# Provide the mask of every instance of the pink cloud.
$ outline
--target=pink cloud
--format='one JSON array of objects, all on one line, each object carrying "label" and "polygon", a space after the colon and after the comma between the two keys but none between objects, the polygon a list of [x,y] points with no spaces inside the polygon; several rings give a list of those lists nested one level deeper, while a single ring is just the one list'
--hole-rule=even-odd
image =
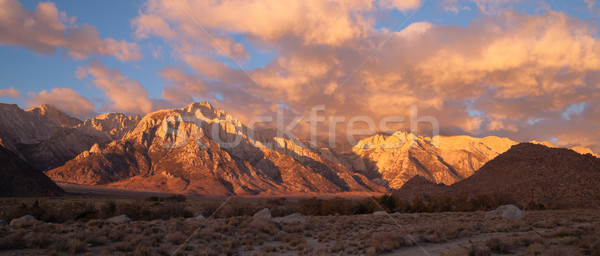
[{"label": "pink cloud", "polygon": [[[324,7],[311,1],[297,2],[263,2],[262,6],[254,6],[254,1],[206,1],[198,3],[182,2],[183,7],[195,16],[200,24],[214,34],[243,33],[254,46],[277,50],[279,56],[263,67],[245,72],[225,65],[205,50],[196,51],[184,45],[202,44],[205,49],[210,49],[209,42],[187,36],[184,32],[201,30],[170,1],[150,0],[141,13],[152,17],[152,22],[138,21],[135,25],[143,35],[163,37],[174,47],[174,55],[189,67],[179,70],[172,66],[160,73],[169,84],[162,93],[165,99],[178,104],[196,97],[209,98],[217,93],[224,97],[214,104],[246,120],[260,114],[271,113],[274,105],[284,102],[291,113],[306,116],[314,105],[327,105],[326,115],[352,116],[365,115],[377,121],[388,116],[409,116],[410,105],[417,105],[420,114],[437,117],[444,134],[501,135],[517,139],[548,140],[556,136],[562,145],[585,142],[564,134],[586,130],[588,145],[600,152],[600,141],[583,127],[599,127],[597,118],[582,119],[576,123],[564,120],[562,114],[572,103],[586,103],[586,110],[596,108],[600,87],[600,42],[585,22],[551,10],[537,15],[510,11],[510,1],[474,1],[486,14],[467,26],[446,26],[423,22],[414,23],[397,32],[375,28],[365,13],[373,11],[373,2],[350,1],[346,3]],[[320,16],[322,9],[341,19],[339,23]],[[370,58],[377,45],[387,39],[387,44]],[[389,1],[390,8],[402,9],[392,6],[409,3]],[[219,13],[236,13],[226,17],[220,17]],[[181,71],[188,68],[195,72],[190,74]],[[399,129],[408,129],[407,124],[402,124]],[[253,16],[256,9],[262,16]],[[354,72],[369,57],[367,62]]]},{"label": "pink cloud", "polygon": [[421,2],[421,0],[379,0],[379,5],[384,8],[392,9],[393,8],[403,11],[414,9],[420,6]]},{"label": "pink cloud", "polygon": [[93,54],[110,56],[114,56],[120,60],[127,61],[140,59],[142,55],[137,44],[111,38],[101,39],[95,27],[88,24],[84,24],[80,26],[74,25],[75,17],[68,17],[65,12],[59,11],[53,2],[40,2],[34,12],[24,10],[22,5],[16,0],[0,1],[0,45],[7,45],[22,46],[40,54],[51,55],[62,49],[74,59],[84,59]]},{"label": "pink cloud", "polygon": [[334,44],[339,45],[349,40],[359,37],[362,32],[355,29],[369,23],[359,14],[373,8],[372,1],[364,0],[338,1],[329,0],[283,1],[272,0],[264,1],[253,0],[249,1],[242,0],[228,1],[176,1],[151,0],[145,3],[144,12],[132,21],[136,29],[136,35],[143,38],[151,35],[163,37],[168,39],[191,40],[203,40],[206,36],[185,12],[190,14],[202,27],[212,32],[216,30],[245,34],[251,37],[270,42],[278,41],[290,36],[296,37],[306,44]]},{"label": "pink cloud", "polygon": [[49,104],[66,113],[80,117],[88,117],[93,115],[95,111],[95,107],[90,100],[81,95],[72,89],[55,87],[49,91],[45,90],[38,92],[40,93],[30,92],[28,94],[28,98],[26,102],[27,107],[33,107],[45,104]]},{"label": "pink cloud", "polygon": [[10,97],[16,99],[20,98],[21,92],[17,90],[13,87],[11,87],[4,89],[0,89],[0,97]]},{"label": "pink cloud", "polygon": [[520,0],[443,0],[443,6],[445,10],[453,12],[458,13],[459,9],[462,10],[469,10],[471,9],[467,6],[462,5],[466,2],[472,2],[476,4],[480,12],[487,15],[497,15],[502,13],[508,9],[513,5],[524,1]]},{"label": "pink cloud", "polygon": [[166,67],[158,73],[166,80],[170,82],[173,86],[165,87],[162,93],[162,97],[166,100],[180,106],[184,106],[192,102],[194,97],[208,98],[210,95],[208,94],[209,90],[208,86],[203,79],[195,75],[184,73],[173,67]]},{"label": "pink cloud", "polygon": [[88,74],[94,77],[93,81],[94,85],[102,90],[106,95],[110,102],[105,108],[112,111],[122,112],[134,114],[145,114],[151,112],[153,108],[153,103],[148,97],[148,92],[137,80],[129,78],[121,74],[120,69],[109,69],[101,62],[97,60],[94,60],[87,64],[86,70]]}]

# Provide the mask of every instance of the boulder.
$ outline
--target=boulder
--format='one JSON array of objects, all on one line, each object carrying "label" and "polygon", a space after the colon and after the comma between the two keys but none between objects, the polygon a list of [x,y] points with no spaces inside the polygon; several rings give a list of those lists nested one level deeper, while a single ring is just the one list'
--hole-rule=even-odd
[{"label": "boulder", "polygon": [[524,211],[520,210],[517,206],[510,204],[508,205],[503,205],[499,207],[495,210],[488,212],[485,215],[486,218],[501,218],[505,220],[517,220],[522,218],[526,215]]},{"label": "boulder", "polygon": [[371,215],[378,216],[384,216],[388,214],[386,211],[377,211],[375,212]]},{"label": "boulder", "polygon": [[293,213],[295,214],[291,214],[284,217],[279,217],[273,218],[273,221],[279,223],[284,223],[288,224],[293,223],[306,223],[307,221],[306,217],[303,216],[299,213]]},{"label": "boulder", "polygon": [[265,208],[257,212],[253,215],[253,218],[264,219],[268,219],[272,218],[271,211],[267,208]]},{"label": "boulder", "polygon": [[10,226],[21,226],[30,225],[37,221],[34,216],[28,215],[23,216],[12,220],[11,219]]},{"label": "boulder", "polygon": [[186,221],[193,221],[206,220],[206,218],[201,214],[198,215],[194,217],[188,218],[186,218]]},{"label": "boulder", "polygon": [[108,219],[107,222],[114,223],[124,223],[131,222],[131,220],[128,216],[124,215],[120,215]]}]

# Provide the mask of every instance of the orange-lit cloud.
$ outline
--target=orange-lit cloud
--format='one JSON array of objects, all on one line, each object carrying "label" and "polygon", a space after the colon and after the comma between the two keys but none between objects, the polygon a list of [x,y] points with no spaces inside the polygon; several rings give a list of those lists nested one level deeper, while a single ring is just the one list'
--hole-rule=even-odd
[{"label": "orange-lit cloud", "polygon": [[[465,2],[471,2],[475,3],[477,7],[483,14],[490,15],[495,15],[501,13],[515,4],[520,3],[524,1],[518,0],[443,0],[443,6],[445,10],[457,13],[461,10],[470,10],[469,7],[463,6]],[[538,5],[541,3],[532,3]],[[541,7],[543,8],[543,3]]]},{"label": "orange-lit cloud", "polygon": [[[338,4],[321,1],[288,2],[284,1],[256,3],[252,1],[206,1],[191,3],[178,1],[210,33],[225,36],[229,33],[242,33],[257,47],[277,48],[278,56],[264,67],[248,71],[248,75],[238,69],[233,69],[216,60],[213,55],[193,51],[182,46],[193,42],[204,44],[205,49],[216,48],[208,42],[187,37],[182,31],[202,31],[171,1],[150,0],[134,22],[139,36],[160,36],[172,44],[175,54],[195,73],[186,73],[174,67],[165,68],[160,74],[171,84],[163,93],[163,98],[178,104],[195,97],[211,98],[215,94],[222,95],[223,100],[216,100],[216,105],[247,119],[262,112],[272,113],[274,104],[284,103],[290,113],[306,116],[313,106],[323,104],[327,106],[327,114],[351,117],[364,114],[377,121],[387,116],[408,116],[410,105],[417,105],[420,116],[429,115],[438,118],[444,134],[499,135],[521,140],[548,140],[556,138],[561,145],[577,143],[600,151],[600,139],[579,140],[567,135],[579,130],[589,135],[598,131],[598,118],[587,113],[596,107],[600,89],[600,43],[594,35],[594,29],[584,22],[560,12],[548,11],[538,14],[528,14],[512,11],[510,7],[515,1],[474,1],[485,14],[467,26],[449,26],[417,21],[398,32],[375,29],[368,15],[378,3],[370,1],[351,1]],[[409,9],[418,7],[420,1],[379,1],[379,6]],[[563,112],[574,104],[584,104],[584,110],[566,121]],[[372,56],[379,43],[389,38],[388,42]],[[460,6],[458,1],[445,1],[449,4]],[[575,120],[578,115],[590,116]]]},{"label": "orange-lit cloud", "polygon": [[152,35],[160,36],[169,39],[178,39],[183,42],[190,39],[199,40],[204,40],[207,36],[187,14],[191,16],[205,29],[212,32],[216,30],[244,34],[268,42],[279,41],[286,37],[296,38],[306,44],[329,44],[338,45],[361,36],[368,27],[368,22],[359,13],[371,9],[373,5],[372,1],[366,0],[335,1],[331,0],[285,1],[272,0],[262,1],[255,0],[249,1],[242,0],[224,1],[209,0],[205,1],[169,1],[151,0],[146,3],[144,12],[133,21],[138,37],[145,37]]},{"label": "orange-lit cloud", "polygon": [[162,94],[162,98],[175,104],[175,105],[182,106],[186,105],[194,101],[194,96],[198,97],[207,96],[205,95],[209,90],[208,86],[199,76],[184,73],[173,67],[165,67],[159,74],[165,79],[171,82],[172,86],[166,87]]},{"label": "orange-lit cloud", "polygon": [[0,89],[0,97],[10,97],[15,99],[20,98],[21,94],[21,92],[17,90],[13,87],[11,87],[4,89]]},{"label": "orange-lit cloud", "polygon": [[109,101],[109,103],[105,106],[106,110],[135,114],[145,114],[151,112],[153,109],[153,102],[149,99],[147,90],[137,81],[122,75],[119,69],[109,69],[101,62],[97,60],[94,60],[89,63],[85,69],[88,74],[92,76],[94,85],[102,90],[106,95]]},{"label": "orange-lit cloud", "polygon": [[65,12],[59,11],[53,2],[40,2],[34,12],[24,10],[21,4],[16,0],[2,0],[0,4],[0,45],[10,45],[26,47],[40,54],[51,55],[62,49],[74,59],[82,59],[87,58],[92,54],[114,56],[120,60],[137,60],[142,57],[137,44],[111,38],[102,39],[95,27],[88,24],[77,26],[75,22],[75,17],[68,17]]},{"label": "orange-lit cloud", "polygon": [[28,92],[27,107],[33,107],[45,104],[49,104],[66,113],[80,117],[88,117],[94,114],[95,110],[95,106],[86,98],[70,88],[62,88],[56,87],[49,91],[43,90],[38,93],[32,92]]},{"label": "orange-lit cloud", "polygon": [[420,6],[421,2],[421,0],[380,0],[379,3],[383,8],[387,8],[389,9],[394,8],[403,11],[407,10],[414,9]]}]

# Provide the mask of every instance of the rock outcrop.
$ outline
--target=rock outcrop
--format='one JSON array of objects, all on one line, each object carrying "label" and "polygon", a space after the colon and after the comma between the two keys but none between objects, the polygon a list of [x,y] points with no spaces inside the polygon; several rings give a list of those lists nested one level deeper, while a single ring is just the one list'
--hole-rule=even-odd
[{"label": "rock outcrop", "polygon": [[12,219],[9,225],[15,227],[21,227],[30,225],[38,221],[33,216],[29,215],[26,215],[18,218]]},{"label": "rock outcrop", "polygon": [[118,215],[120,216],[115,216],[108,219],[107,218],[107,222],[112,223],[120,224],[121,223],[126,223],[131,222],[131,220],[128,216],[124,215]]},{"label": "rock outcrop", "polygon": [[271,211],[267,208],[265,208],[257,212],[253,215],[253,218],[258,219],[271,219],[272,217]]},{"label": "rock outcrop", "polygon": [[511,204],[507,205],[504,205],[500,206],[495,210],[487,212],[485,215],[486,218],[501,218],[505,220],[517,220],[525,217],[525,212],[520,209],[516,206]]}]

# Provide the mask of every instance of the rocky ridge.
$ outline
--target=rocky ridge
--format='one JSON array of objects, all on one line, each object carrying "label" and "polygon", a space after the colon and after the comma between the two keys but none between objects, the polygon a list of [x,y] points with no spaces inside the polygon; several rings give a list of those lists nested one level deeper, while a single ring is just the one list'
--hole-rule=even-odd
[{"label": "rocky ridge", "polygon": [[[397,132],[391,135],[379,134],[360,140],[351,152],[337,153],[338,161],[350,169],[363,174],[382,185],[386,185],[393,189],[398,189],[414,176],[421,176],[435,184],[440,183],[450,185],[471,176],[486,163],[519,143],[509,139],[492,136],[481,138],[476,138],[468,136],[446,136],[424,137],[405,132]],[[593,152],[589,149],[582,147],[575,147],[572,149],[583,154]],[[533,143],[556,147],[548,142],[533,142]]]},{"label": "rocky ridge", "polygon": [[48,170],[62,165],[95,144],[103,145],[121,137],[124,133],[132,128],[139,119],[125,116],[121,114],[106,114],[84,121],[71,117],[55,108],[48,105],[42,105],[25,111],[13,104],[0,104],[0,137],[2,145],[38,169],[43,170]]},{"label": "rocky ridge", "polygon": [[395,192],[396,197],[406,200],[410,200],[416,196],[467,195],[503,195],[511,197],[520,205],[526,205],[532,202],[551,208],[565,208],[582,207],[587,208],[599,205],[600,201],[600,189],[597,185],[597,181],[600,180],[600,159],[591,154],[582,155],[570,149],[558,148],[551,148],[540,144],[528,143],[521,143],[510,147],[512,148],[487,163],[472,176],[450,186],[438,185],[421,177],[416,177],[408,181],[402,188]]},{"label": "rocky ridge", "polygon": [[[322,192],[331,193],[363,190],[383,192],[384,188],[373,183],[362,175],[353,172],[341,165],[333,163],[323,158],[317,153],[286,138],[272,137],[267,133],[256,132],[249,129],[238,120],[220,110],[216,110],[207,102],[192,104],[184,108],[158,111],[148,114],[129,132],[120,140],[114,141],[105,146],[100,152],[84,154],[47,173],[53,180],[80,184],[103,185],[120,188],[224,196],[234,192],[240,194],[278,194],[298,192]],[[250,136],[253,132],[257,136]]]}]

